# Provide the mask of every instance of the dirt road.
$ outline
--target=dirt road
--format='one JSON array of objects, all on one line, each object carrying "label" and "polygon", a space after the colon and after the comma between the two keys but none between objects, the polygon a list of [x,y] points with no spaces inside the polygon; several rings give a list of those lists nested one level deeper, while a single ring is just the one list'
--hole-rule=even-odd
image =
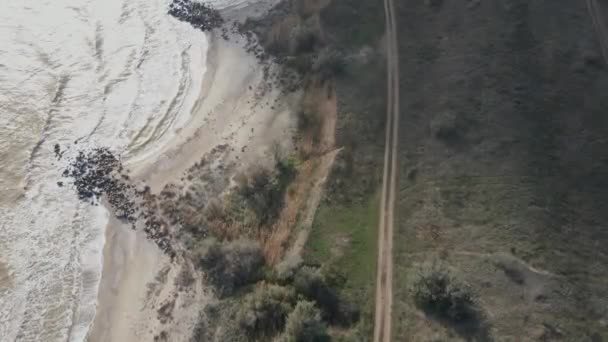
[{"label": "dirt road", "polygon": [[587,0],[586,3],[595,29],[597,33],[602,53],[604,59],[608,64],[608,29],[605,22],[604,17],[604,7],[596,0]]},{"label": "dirt road", "polygon": [[399,114],[399,79],[397,33],[393,0],[384,0],[387,34],[387,90],[388,94],[387,105],[387,116],[384,167],[379,225],[377,274],[374,337],[374,342],[387,342],[391,340],[392,292],[392,254],[395,194],[397,187],[397,157]]}]

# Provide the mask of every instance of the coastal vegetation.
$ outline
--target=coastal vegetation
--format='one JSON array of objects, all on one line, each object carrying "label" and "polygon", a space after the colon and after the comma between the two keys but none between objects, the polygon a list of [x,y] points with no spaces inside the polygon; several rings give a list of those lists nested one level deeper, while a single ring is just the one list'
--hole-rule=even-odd
[{"label": "coastal vegetation", "polygon": [[473,294],[470,286],[460,279],[455,274],[439,261],[434,261],[419,266],[413,273],[411,284],[411,290],[413,298],[419,307],[449,320],[456,322],[462,321],[473,317],[475,307]]},{"label": "coastal vegetation", "polygon": [[[261,19],[248,19],[239,29],[244,35],[253,31],[269,55],[282,66],[282,75],[297,74],[298,87],[303,92],[298,114],[298,129],[294,153],[275,148],[272,153],[272,167],[255,165],[236,174],[229,191],[206,202],[202,210],[181,195],[178,206],[172,198],[164,207],[167,212],[177,213],[175,222],[188,222],[182,241],[189,247],[188,257],[204,272],[207,283],[213,286],[219,301],[203,310],[192,341],[226,340],[235,341],[366,341],[371,332],[372,310],[371,302],[375,272],[378,171],[383,134],[374,130],[383,126],[383,115],[377,115],[383,108],[383,56],[368,52],[382,38],[380,29],[366,41],[358,41],[344,49],[340,42],[348,32],[334,29],[328,22],[341,15],[343,1],[335,0],[322,6],[311,1],[283,1]],[[310,196],[310,185],[306,185],[325,154],[343,146],[328,181],[329,190],[322,196],[319,209],[311,222],[310,237],[303,247],[302,256],[287,254],[285,245],[293,243],[305,208],[303,199]],[[339,109],[334,115],[322,105],[337,92],[341,93]],[[361,8],[351,5],[356,15],[348,19],[354,22],[363,15],[365,1],[358,1]],[[327,129],[336,114],[341,123],[337,131]],[[343,237],[349,241],[337,255],[332,252]],[[381,4],[375,7],[379,28],[383,27]],[[291,82],[284,82],[285,90],[293,89]],[[352,135],[356,130],[361,133],[358,140]],[[360,158],[369,159],[365,164],[357,163]],[[365,181],[356,179],[364,175]]]},{"label": "coastal vegetation", "polygon": [[[383,102],[374,97],[376,92],[382,93],[382,56],[368,51],[380,40],[380,32],[364,45],[353,45],[344,50],[335,43],[341,39],[325,26],[342,9],[311,1],[283,1],[264,18],[243,24],[241,30],[255,32],[267,53],[259,54],[260,63],[269,56],[281,66],[278,85],[284,93],[299,89],[300,102],[294,109],[298,122],[292,149],[270,147],[265,159],[246,168],[236,164],[223,164],[222,158],[231,151],[229,145],[217,145],[183,173],[181,179],[162,185],[160,192],[130,177],[128,171],[122,169],[120,158],[105,150],[84,154],[65,172],[76,181],[81,200],[97,204],[106,195],[119,218],[146,232],[149,238],[168,254],[179,270],[173,281],[179,293],[161,302],[153,309],[162,325],[175,319],[181,298],[197,291],[202,282],[213,293],[214,303],[201,307],[200,320],[192,337],[192,341],[322,341],[350,339],[365,340],[369,323],[368,293],[373,284],[376,211],[375,207],[378,178],[375,152],[380,150],[374,140],[382,135],[370,131],[382,126],[382,115],[376,115]],[[311,239],[323,239],[324,235],[318,231],[323,224],[315,213],[318,207],[325,216],[335,216],[336,220],[326,222],[336,225],[327,231],[353,235],[353,251],[321,260],[309,250],[311,245],[299,237],[311,230]],[[219,27],[223,21],[217,12],[198,1],[175,0],[168,13],[204,31]],[[360,255],[366,266],[358,270],[346,260],[346,255]],[[361,216],[362,224],[340,222],[361,208],[365,208]],[[171,340],[171,332],[164,325],[155,337],[157,341]],[[160,271],[156,280],[160,284],[174,276],[168,268]],[[358,195],[354,201],[339,190],[348,189]],[[273,76],[265,72],[264,82],[273,82]],[[332,194],[322,193],[326,183],[331,187]],[[356,138],[351,136],[353,127],[362,134]],[[360,80],[357,74],[361,72],[370,79]],[[360,160],[369,156],[373,158],[360,165]],[[356,89],[364,84],[374,90]],[[151,285],[148,293],[160,292]],[[281,77],[295,74],[288,82]],[[374,176],[360,180],[369,171]],[[338,236],[329,236],[332,242],[337,242]],[[269,35],[279,27],[279,35]],[[339,265],[349,265],[340,271]],[[60,158],[60,149],[54,152]]]},{"label": "coastal vegetation", "polygon": [[[380,30],[368,41],[360,41],[345,48],[340,44],[345,37],[329,23],[343,10],[343,1],[337,0],[322,7],[306,1],[283,1],[265,17],[257,21],[250,20],[239,29],[255,31],[265,49],[280,66],[285,75],[297,74],[298,89],[302,89],[302,101],[296,110],[298,123],[294,151],[286,151],[275,146],[268,155],[271,162],[256,164],[238,171],[234,177],[224,177],[212,165],[229,148],[224,145],[217,146],[189,169],[180,183],[166,185],[158,195],[151,193],[150,188],[124,187],[137,194],[137,200],[128,206],[134,222],[140,219],[155,241],[186,263],[176,280],[182,292],[197,282],[199,272],[216,295],[217,303],[203,308],[192,341],[266,341],[274,339],[286,341],[368,340],[372,314],[370,304],[375,269],[378,169],[383,134],[374,130],[383,127],[382,111],[383,56],[368,51],[380,41]],[[316,172],[329,153],[333,153],[342,148],[328,177],[329,192],[321,195],[319,210],[310,220],[311,228],[300,228],[314,181],[321,173]],[[206,31],[222,23],[212,9],[186,1],[174,1],[169,13]],[[286,253],[301,229],[311,229],[310,238],[295,255]],[[169,301],[157,312],[163,322],[171,317],[175,301]],[[117,165],[107,172],[109,179],[129,183],[128,175],[114,174],[121,166]],[[350,7],[356,13],[350,20],[354,22],[363,16],[363,8]],[[335,255],[335,245],[348,240]],[[383,20],[379,6],[375,12],[379,21]],[[281,85],[288,91],[293,85],[287,82]],[[278,26],[281,34],[269,36]],[[298,19],[290,23],[284,22],[287,17]],[[157,340],[167,339],[164,330]],[[336,115],[340,124],[336,129]]]},{"label": "coastal vegetation", "polygon": [[216,293],[221,297],[227,296],[232,294],[241,287],[251,283],[259,278],[261,268],[263,264],[263,258],[260,248],[255,242],[248,240],[235,240],[222,244],[213,238],[202,240],[194,253],[198,260],[198,266],[205,272],[207,281],[216,288]]},{"label": "coastal vegetation", "polygon": [[292,312],[288,316],[284,334],[280,340],[287,342],[320,342],[327,341],[328,338],[325,325],[321,319],[320,311],[316,308],[313,302],[305,301],[300,301]]},{"label": "coastal vegetation", "polygon": [[[608,279],[608,255],[596,247],[608,238],[605,222],[607,218],[605,190],[606,152],[607,121],[600,114],[608,105],[602,86],[608,79],[597,36],[586,3],[560,0],[534,3],[522,0],[510,0],[497,4],[483,1],[420,1],[398,6],[399,62],[401,81],[401,102],[399,198],[395,209],[393,311],[393,335],[394,341],[437,340],[462,341],[602,341],[608,338],[606,304],[601,308],[596,303],[605,303],[608,293],[604,285]],[[466,327],[468,321],[455,322],[453,318],[463,317],[462,310],[449,313],[454,304],[471,302],[480,318],[477,330]],[[422,278],[420,267],[439,259],[447,273],[433,271]],[[457,278],[458,288],[469,288],[452,300],[447,282]],[[422,286],[418,292],[411,292],[413,279],[424,279],[443,286]]]},{"label": "coastal vegetation", "polygon": [[[550,5],[513,0],[498,8],[470,0],[466,6],[440,1],[427,1],[398,6],[399,55],[402,101],[398,194],[394,243],[394,289],[393,334],[395,341],[435,339],[487,341],[494,339],[579,340],[600,341],[607,335],[605,302],[608,259],[600,244],[607,239],[604,186],[606,121],[601,114],[608,104],[602,90],[608,79],[593,37],[591,24],[584,21],[586,7],[558,0]],[[367,341],[371,339],[376,268],[378,208],[384,146],[386,75],[383,3],[361,0],[306,1],[282,1],[265,16],[248,20],[238,27],[241,32],[253,32],[266,52],[281,68],[291,81],[279,83],[283,91],[301,90],[293,151],[271,150],[266,161],[237,171],[234,177],[211,166],[229,147],[220,145],[187,171],[185,185],[167,185],[158,196],[129,184],[118,158],[102,150],[80,155],[65,175],[73,177],[81,200],[94,203],[105,193],[121,219],[130,222],[143,217],[146,232],[165,252],[191,266],[215,295],[213,303],[202,308],[192,341]],[[205,31],[222,22],[211,9],[180,0],[171,12]],[[324,191],[310,216],[308,205],[322,160],[335,151]],[[555,18],[572,23],[575,32],[559,34],[548,29],[561,25]],[[178,280],[186,288],[197,280],[185,271]],[[575,16],[564,15],[559,6],[572,9]],[[170,315],[167,303],[158,314]]]}]

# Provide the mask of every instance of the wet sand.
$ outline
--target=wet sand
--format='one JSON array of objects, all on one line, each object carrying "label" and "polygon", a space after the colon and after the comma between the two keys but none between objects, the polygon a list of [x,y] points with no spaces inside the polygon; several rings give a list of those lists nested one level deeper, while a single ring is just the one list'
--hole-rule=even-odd
[{"label": "wet sand", "polygon": [[141,320],[137,317],[146,306],[146,285],[154,280],[157,271],[169,263],[168,257],[164,256],[155,244],[147,240],[144,234],[133,230],[112,218],[106,230],[106,242],[104,248],[104,260],[102,278],[100,285],[98,305],[94,325],[89,336],[89,341],[132,341],[146,331],[138,331],[138,326],[131,326],[136,322]]}]

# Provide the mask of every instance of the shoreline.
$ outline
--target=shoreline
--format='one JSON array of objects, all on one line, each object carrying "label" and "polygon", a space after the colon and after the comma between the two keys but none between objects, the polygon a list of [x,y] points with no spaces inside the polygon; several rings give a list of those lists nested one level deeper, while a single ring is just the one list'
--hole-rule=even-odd
[{"label": "shoreline", "polygon": [[[159,153],[155,160],[147,160],[125,166],[133,171],[134,179],[145,181],[151,188],[153,193],[158,193],[168,184],[179,184],[187,170],[215,147],[225,145],[230,147],[219,161],[223,165],[233,166],[224,169],[224,178],[233,175],[245,166],[257,163],[268,153],[272,144],[279,141],[285,145],[290,146],[295,121],[290,109],[290,95],[281,95],[276,87],[268,87],[268,81],[258,60],[245,50],[245,37],[232,34],[227,42],[212,32],[208,37],[208,43],[206,73],[202,83],[200,95],[193,108],[190,120]],[[172,263],[142,232],[133,230],[112,217],[106,228],[102,272],[97,298],[96,313],[85,339],[92,342],[107,341],[149,340],[156,337],[171,336],[170,341],[187,341],[196,322],[200,311],[213,298],[196,274],[194,285],[184,291],[177,285],[181,270],[190,266],[186,263],[178,261]],[[169,306],[171,311],[164,316],[159,313]]]},{"label": "shoreline", "polygon": [[[120,333],[130,330],[123,326],[128,323],[128,319],[136,313],[137,305],[128,305],[128,301],[145,301],[145,292],[141,293],[140,289],[155,278],[157,265],[168,265],[168,259],[152,242],[148,240],[142,232],[137,232],[122,224],[116,218],[111,218],[106,228],[105,235],[106,240],[103,249],[103,263],[102,274],[99,286],[97,308],[94,320],[89,329],[87,336],[87,341],[111,341],[124,340],[125,335]],[[137,273],[137,277],[132,276]],[[123,339],[118,338],[122,335]]]}]

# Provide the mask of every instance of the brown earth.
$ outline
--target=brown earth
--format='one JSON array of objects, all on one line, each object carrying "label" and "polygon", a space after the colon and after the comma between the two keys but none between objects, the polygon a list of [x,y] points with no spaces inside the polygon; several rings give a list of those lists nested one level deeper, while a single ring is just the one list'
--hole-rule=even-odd
[{"label": "brown earth", "polygon": [[388,95],[387,106],[387,118],[384,169],[381,197],[380,220],[378,227],[378,264],[377,269],[374,338],[374,342],[391,342],[392,309],[393,301],[393,257],[392,253],[394,222],[395,193],[398,189],[397,180],[398,135],[399,121],[399,64],[397,42],[397,25],[395,21],[394,5],[392,0],[385,0],[384,4],[385,8],[386,27],[387,35],[386,41],[387,53],[387,91]]},{"label": "brown earth", "polygon": [[[263,238],[263,248],[266,259],[271,265],[278,263],[285,254],[286,250],[290,247],[292,255],[301,249],[304,243],[313,218],[322,196],[325,182],[330,171],[338,151],[335,147],[335,133],[337,113],[337,99],[333,82],[330,80],[326,82],[314,77],[307,82],[300,106],[301,110],[315,116],[313,120],[319,124],[301,129],[296,144],[298,155],[305,158],[297,168],[297,174],[286,191],[284,207],[268,235]],[[294,235],[297,229],[301,230],[295,238]]]}]

